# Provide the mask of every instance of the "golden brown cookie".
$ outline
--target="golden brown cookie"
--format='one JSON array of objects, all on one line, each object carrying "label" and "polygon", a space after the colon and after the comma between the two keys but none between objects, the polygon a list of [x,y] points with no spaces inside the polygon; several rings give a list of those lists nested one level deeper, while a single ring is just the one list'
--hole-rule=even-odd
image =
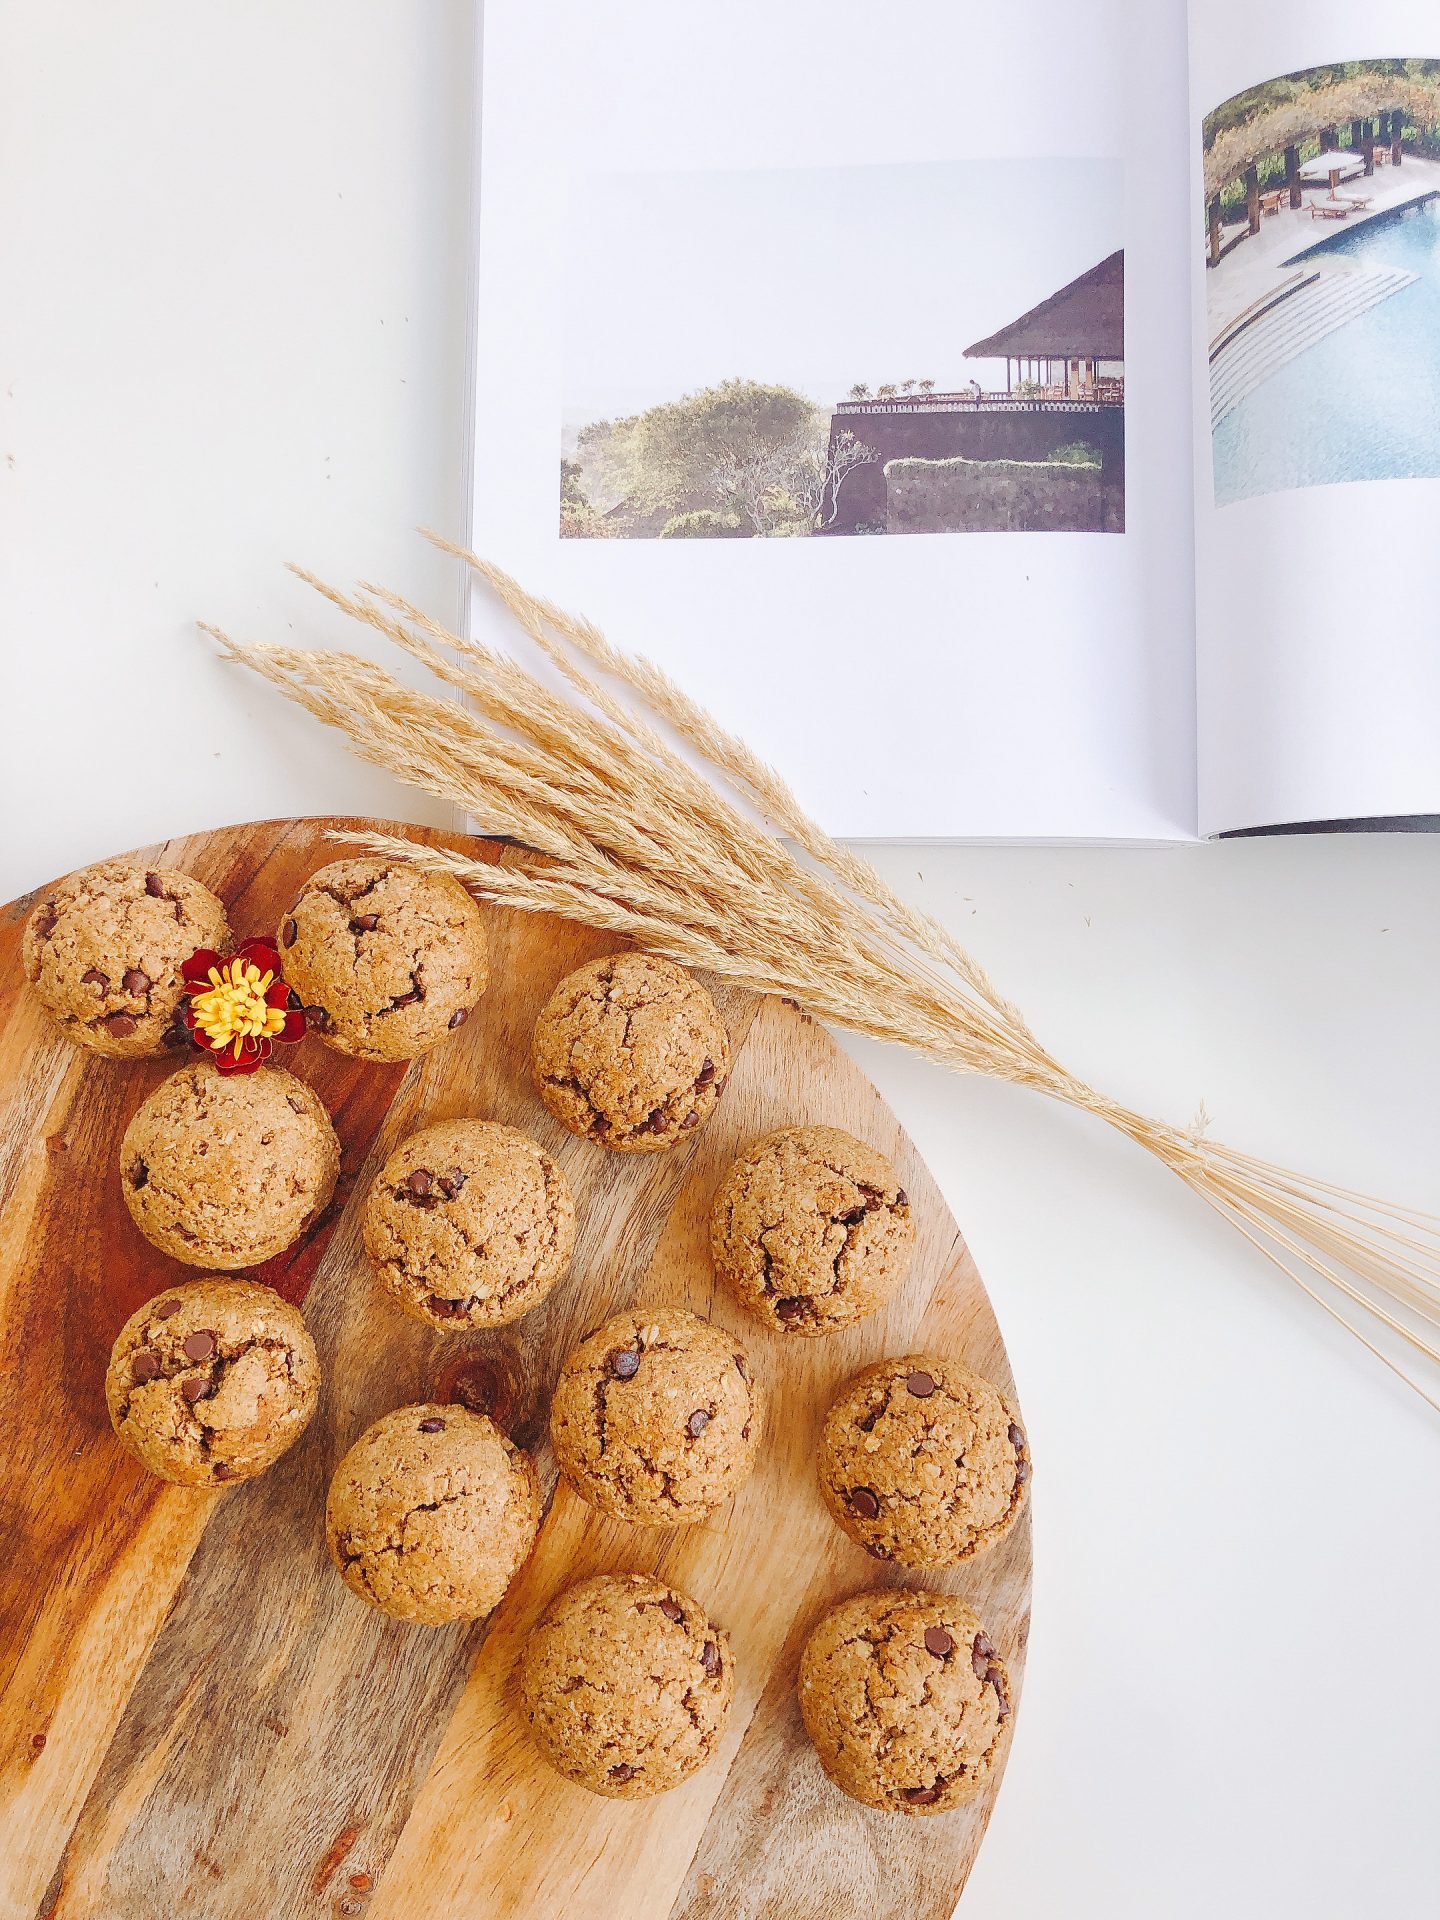
[{"label": "golden brown cookie", "polygon": [[254,1282],[210,1276],[163,1290],[129,1318],[114,1343],[104,1384],[111,1422],[123,1445],[151,1472],[182,1485],[199,1486],[252,1477],[272,1465],[305,1430],[317,1405],[320,1372],[314,1345],[298,1310],[266,1286]]},{"label": "golden brown cookie", "polygon": [[747,1309],[777,1331],[817,1336],[848,1325],[879,1308],[904,1281],[914,1248],[914,1225],[909,1200],[888,1160],[874,1148],[838,1129],[819,1125],[784,1128],[754,1141],[723,1180],[711,1208],[711,1244],[715,1268]]},{"label": "golden brown cookie", "polygon": [[182,967],[199,948],[227,951],[230,937],[224,904],[200,882],[175,870],[115,859],[73,874],[42,892],[26,926],[22,948],[23,970],[48,1012],[75,1043],[118,1058],[160,1053],[183,1000]]},{"label": "golden brown cookie", "polygon": [[541,1303],[568,1267],[575,1239],[576,1213],[570,1190],[556,1163],[525,1132],[495,1123],[459,1119],[430,1126],[410,1136],[389,1160],[366,1196],[364,1242],[379,1277],[400,1305],[413,1316],[441,1329],[494,1326],[514,1321]]},{"label": "golden brown cookie", "polygon": [[712,1114],[730,1071],[730,1041],[711,996],[695,976],[666,959],[645,952],[612,955],[576,969],[559,983],[536,1023],[533,1074],[547,1109],[570,1131],[617,1151],[654,1152],[671,1148]]},{"label": "golden brown cookie", "polygon": [[819,1479],[824,1500],[842,1529],[875,1556],[913,1567],[954,1567],[997,1542],[1008,1532],[1024,1506],[1031,1464],[1024,1434],[1006,1400],[991,1383],[944,1356],[923,1353],[877,1362],[849,1380],[826,1414],[819,1449]]},{"label": "golden brown cookie", "polygon": [[857,1595],[836,1605],[812,1631],[801,1657],[798,1691],[803,1721],[825,1771],[845,1792],[869,1806],[911,1814],[941,1813],[972,1799],[994,1770],[1005,1739],[1012,1702],[1009,1678],[976,1614],[954,1597],[932,1593],[888,1590]]},{"label": "golden brown cookie", "polygon": [[731,1333],[680,1308],[661,1308],[618,1315],[581,1343],[563,1363],[551,1402],[550,1435],[558,1466],[583,1497],[602,1512],[640,1524],[669,1525],[697,1523],[734,1495],[752,1471],[763,1427],[765,1402],[742,1348]]},{"label": "golden brown cookie", "polygon": [[594,1577],[573,1587],[553,1601],[536,1626],[523,1654],[521,1687],[524,1710],[541,1753],[558,1772],[597,1794],[628,1799],[646,1798],[678,1785],[711,1759],[733,1699],[734,1671],[729,1639],[695,1600],[657,1580],[635,1573]]},{"label": "golden brown cookie", "polygon": [[308,1084],[281,1068],[266,1066],[247,1074],[223,1076],[205,1060],[180,1068],[145,1100],[126,1129],[120,1150],[121,1190],[136,1225],[160,1250],[189,1265],[231,1270],[257,1265],[291,1246],[330,1202],[340,1165],[340,1147],[323,1104]]},{"label": "golden brown cookie", "polygon": [[482,1617],[497,1605],[534,1544],[540,1520],[539,1487],[533,1464],[488,1418],[456,1405],[420,1404],[398,1408],[371,1424],[343,1457],[331,1482],[326,1507],[326,1543],[347,1585],[363,1599],[397,1618],[431,1624]]},{"label": "golden brown cookie", "polygon": [[487,943],[480,908],[458,880],[447,874],[428,872],[402,861],[363,857],[334,862],[312,875],[280,925],[278,937],[286,978],[308,1006],[325,1010],[314,1029],[338,1051],[367,1060],[387,1061],[411,1058],[430,1049],[463,1024],[484,991],[488,977]]}]

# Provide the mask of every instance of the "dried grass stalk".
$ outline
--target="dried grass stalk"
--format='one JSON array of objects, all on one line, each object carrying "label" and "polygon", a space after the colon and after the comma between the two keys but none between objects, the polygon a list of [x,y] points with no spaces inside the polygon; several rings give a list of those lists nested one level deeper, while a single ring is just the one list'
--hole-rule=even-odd
[{"label": "dried grass stalk", "polygon": [[347,737],[355,752],[544,858],[527,866],[494,866],[384,835],[369,839],[372,850],[456,875],[477,897],[516,909],[565,915],[760,992],[788,996],[825,1023],[903,1045],[947,1066],[1011,1081],[1098,1116],[1156,1157],[1434,1408],[1440,1397],[1414,1370],[1417,1360],[1440,1366],[1440,1221],[1279,1168],[1123,1106],[1069,1072],[1039,1043],[1022,1014],[947,930],[900,899],[868,864],[812,822],[777,775],[648,661],[620,653],[589,623],[529,594],[500,569],[431,534],[486,582],[573,691],[568,698],[509,655],[453,633],[395,594],[366,583],[349,595],[295,570],[336,606],[423,663],[453,694],[415,691],[382,667],[349,653],[241,644],[206,626],[225,651]]}]

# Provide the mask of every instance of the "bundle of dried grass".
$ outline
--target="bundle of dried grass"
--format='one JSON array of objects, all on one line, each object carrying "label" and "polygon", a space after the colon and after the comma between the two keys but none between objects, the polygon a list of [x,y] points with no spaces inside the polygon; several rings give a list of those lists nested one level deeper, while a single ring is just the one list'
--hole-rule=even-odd
[{"label": "bundle of dried grass", "polygon": [[[780,778],[649,662],[617,652],[592,625],[526,593],[501,570],[433,535],[485,580],[578,697],[566,698],[510,656],[454,634],[397,595],[368,584],[347,595],[295,569],[333,604],[412,655],[465,699],[413,690],[380,666],[352,654],[239,643],[206,626],[226,651],[346,737],[356,752],[544,858],[523,867],[499,866],[377,835],[372,850],[453,873],[478,897],[516,908],[566,915],[762,993],[787,995],[823,1022],[905,1046],[957,1070],[995,1075],[1096,1115],[1154,1155],[1438,1411],[1437,1389],[1412,1370],[1417,1358],[1440,1365],[1440,1220],[1287,1171],[1122,1106],[1071,1074],[1042,1046],[1019,1011],[945,929],[901,900],[869,865],[810,821]],[[657,721],[715,778],[708,778],[664,736]]]}]

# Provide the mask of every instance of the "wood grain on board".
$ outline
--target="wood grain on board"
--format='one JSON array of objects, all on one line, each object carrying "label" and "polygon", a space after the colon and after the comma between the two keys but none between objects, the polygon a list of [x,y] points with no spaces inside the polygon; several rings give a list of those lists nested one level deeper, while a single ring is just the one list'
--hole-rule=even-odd
[{"label": "wood grain on board", "polygon": [[[175,1489],[145,1475],[112,1438],[100,1385],[112,1337],[135,1305],[188,1272],[148,1247],[128,1219],[115,1172],[125,1122],[174,1060],[122,1065],[72,1049],[24,988],[18,952],[28,901],[0,910],[0,1304],[8,1363],[0,1376],[5,1555],[0,1556],[0,1920],[145,1920],[169,1910],[220,1920],[330,1916],[441,1920],[840,1920],[946,1920],[965,1884],[999,1781],[971,1809],[910,1820],[861,1808],[827,1782],[804,1736],[793,1683],[803,1636],[833,1598],[903,1577],[874,1563],[828,1520],[813,1479],[817,1427],[827,1399],[859,1365],[920,1344],[954,1352],[1013,1391],[1000,1332],[958,1230],[920,1160],[869,1082],[820,1028],[787,1004],[716,989],[736,1046],[736,1069],[714,1121],[667,1155],[624,1157],[571,1138],[547,1116],[528,1080],[533,1017],[562,973],[616,943],[566,921],[486,910],[492,950],[491,988],[463,1030],[409,1069],[350,1062],[312,1037],[284,1061],[313,1082],[334,1117],[345,1159],[337,1200],[298,1248],[258,1272],[304,1306],[325,1370],[321,1409],[304,1438],[266,1475],[221,1493]],[[733,1635],[737,1701],[717,1760],[678,1790],[649,1802],[608,1802],[560,1779],[537,1758],[514,1705],[514,1662],[536,1613],[569,1581],[608,1567],[654,1570],[701,1599]],[[683,1303],[735,1329],[771,1391],[771,1425],[756,1473],[728,1510],[703,1527],[647,1531],[598,1517],[556,1480],[544,1432],[549,1390],[561,1358],[585,1332],[630,1300]],[[548,1505],[537,1550],[490,1621],[439,1629],[392,1622],[348,1593],[325,1557],[320,1520],[330,1471],[359,1431],[386,1408],[417,1399],[457,1398],[490,1412],[539,1462]],[[572,1272],[538,1312],[494,1334],[439,1335],[400,1315],[371,1279],[359,1240],[359,1198],[384,1157],[416,1124],[469,1113],[527,1127],[563,1164],[582,1221]],[[713,1280],[704,1231],[710,1196],[736,1151],[760,1130],[822,1120],[868,1138],[894,1159],[915,1206],[919,1241],[910,1280],[883,1313],[823,1340],[784,1339],[748,1320]],[[342,852],[325,830],[372,823],[309,821],[241,826],[145,850],[146,859],[190,870],[226,898],[238,934],[272,930],[306,874]],[[1030,1602],[1029,1518],[991,1556],[958,1574],[926,1577],[975,1603],[1020,1689]],[[494,844],[405,829],[492,858],[513,858]]]}]

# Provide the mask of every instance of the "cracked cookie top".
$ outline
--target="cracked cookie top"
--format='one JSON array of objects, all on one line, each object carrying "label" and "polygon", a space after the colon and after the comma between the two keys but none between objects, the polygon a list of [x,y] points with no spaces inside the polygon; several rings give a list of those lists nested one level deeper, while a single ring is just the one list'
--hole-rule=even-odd
[{"label": "cracked cookie top", "polygon": [[637,1523],[664,1526],[698,1522],[733,1495],[752,1471],[763,1427],[764,1399],[744,1351],[731,1333],[682,1309],[662,1308],[618,1315],[584,1340],[563,1362],[551,1402],[550,1434],[558,1466],[585,1499],[605,1513]]},{"label": "cracked cookie top", "polygon": [[131,1315],[114,1342],[104,1384],[111,1422],[123,1445],[152,1473],[183,1485],[202,1486],[251,1477],[269,1467],[303,1433],[315,1410],[321,1378],[315,1348],[298,1310],[264,1284],[207,1276],[163,1291]]},{"label": "cracked cookie top", "polygon": [[534,1076],[540,1095],[550,1112],[572,1132],[619,1151],[654,1152],[669,1149],[705,1121],[714,1110],[730,1071],[729,1037],[709,992],[693,974],[661,956],[633,952],[608,956],[578,968],[561,981],[538,1018],[534,1036]]},{"label": "cracked cookie top", "polygon": [[635,1573],[599,1576],[577,1584],[553,1601],[534,1629],[522,1659],[522,1703],[538,1746],[555,1770],[595,1793],[629,1799],[645,1798],[674,1787],[705,1764],[714,1752],[734,1695],[733,1659],[728,1637],[693,1598],[655,1579]]},{"label": "cracked cookie top", "polygon": [[72,874],[41,894],[24,932],[21,964],[46,1009],[71,1041],[112,1057],[152,1056],[163,1048],[183,999],[182,967],[200,947],[228,951],[231,939],[222,902],[198,881],[181,872],[116,859]]},{"label": "cracked cookie top", "polygon": [[429,1050],[463,1023],[483,993],[488,979],[487,943],[480,908],[461,884],[448,874],[427,872],[404,862],[365,857],[338,861],[311,875],[276,935],[287,979],[310,1008],[324,1009],[315,1030],[340,1052],[377,1062],[407,1059]]},{"label": "cracked cookie top", "polygon": [[552,1159],[526,1133],[500,1124],[463,1119],[426,1127],[405,1140],[370,1187],[364,1214],[364,1244],[380,1278],[401,1306],[415,1317],[442,1328],[495,1326],[513,1321],[539,1304],[566,1270],[575,1240],[576,1212],[568,1184]]},{"label": "cracked cookie top", "polygon": [[455,1405],[422,1404],[400,1407],[371,1424],[343,1457],[331,1482],[326,1505],[326,1543],[346,1583],[356,1594],[394,1617],[431,1624],[482,1617],[495,1607],[533,1546],[540,1520],[540,1491],[533,1463],[488,1417]]},{"label": "cracked cookie top", "polygon": [[922,1353],[884,1360],[863,1370],[844,1386],[825,1416],[819,1450],[819,1479],[824,1500],[840,1526],[874,1556],[913,1567],[955,1566],[994,1544],[1009,1531],[1025,1503],[1031,1464],[1025,1435],[1008,1403],[992,1383],[944,1356]]},{"label": "cracked cookie top", "polygon": [[340,1146],[320,1098],[307,1083],[281,1068],[266,1066],[244,1076],[223,1076],[207,1061],[195,1061],[164,1080],[135,1113],[123,1137],[120,1154],[121,1192],[138,1227],[159,1249],[190,1265],[231,1270],[257,1265],[291,1246],[329,1203],[339,1171]]},{"label": "cracked cookie top", "polygon": [[750,1312],[778,1331],[816,1336],[850,1324],[880,1307],[903,1281],[913,1252],[914,1226],[909,1200],[888,1160],[872,1147],[837,1128],[817,1125],[780,1129],[755,1141],[725,1175],[711,1208],[711,1248],[716,1270]]},{"label": "cracked cookie top", "polygon": [[841,1789],[869,1806],[910,1814],[941,1813],[972,1799],[994,1769],[1006,1736],[1013,1703],[1008,1675],[977,1615],[955,1598],[937,1593],[888,1590],[860,1594],[838,1604],[814,1627],[801,1656],[798,1690],[802,1719],[824,1769]]}]

